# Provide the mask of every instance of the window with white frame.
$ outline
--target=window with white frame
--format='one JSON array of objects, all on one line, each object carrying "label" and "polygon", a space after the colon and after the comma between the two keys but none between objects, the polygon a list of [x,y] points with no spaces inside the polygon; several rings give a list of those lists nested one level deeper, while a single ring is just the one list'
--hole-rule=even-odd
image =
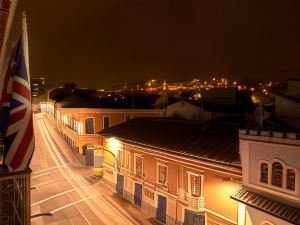
[{"label": "window with white frame", "polygon": [[203,186],[202,181],[203,183],[202,178],[204,176],[194,173],[188,172],[188,191],[192,196],[199,197],[202,195],[202,190]]},{"label": "window with white frame", "polygon": [[121,167],[122,163],[123,153],[123,151],[118,151],[117,158],[117,166],[120,167]]},{"label": "window with white frame", "polygon": [[159,164],[158,162],[157,167],[157,183],[164,185],[168,184],[167,183],[168,169],[167,165]]},{"label": "window with white frame", "polygon": [[86,134],[94,134],[94,118],[87,118],[85,121],[86,130]]},{"label": "window with white frame", "polygon": [[122,166],[127,169],[129,169],[130,159],[130,152],[126,150],[123,152],[123,161]]},{"label": "window with white frame", "polygon": [[273,159],[269,161],[264,160],[260,160],[259,165],[259,180],[260,184],[269,186],[270,187],[274,188],[278,188],[281,190],[286,190],[295,192],[296,190],[296,186],[298,178],[298,172],[295,167],[289,166],[288,166],[283,162],[277,159]]},{"label": "window with white frame", "polygon": [[293,169],[287,169],[286,187],[286,188],[290,190],[295,191],[295,180],[296,182],[295,170]]},{"label": "window with white frame", "polygon": [[261,163],[261,167],[260,180],[262,183],[268,183],[268,164],[266,163]]},{"label": "window with white frame", "polygon": [[282,187],[283,181],[283,167],[281,163],[279,162],[273,162],[272,165],[272,174],[271,181],[272,185],[279,187]]},{"label": "window with white frame", "polygon": [[143,171],[143,160],[142,156],[136,155],[135,158],[135,174],[138,176],[142,177]]}]

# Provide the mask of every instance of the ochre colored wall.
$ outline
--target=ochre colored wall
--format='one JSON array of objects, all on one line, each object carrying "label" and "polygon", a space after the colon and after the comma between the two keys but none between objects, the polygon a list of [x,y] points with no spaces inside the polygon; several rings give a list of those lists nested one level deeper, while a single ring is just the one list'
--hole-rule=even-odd
[{"label": "ochre colored wall", "polygon": [[237,221],[237,202],[229,197],[235,193],[240,186],[231,182],[229,177],[217,175],[212,173],[208,173],[204,173],[204,188],[205,206],[206,208],[222,215],[232,220]]},{"label": "ochre colored wall", "polygon": [[177,165],[172,163],[168,163],[168,189],[171,194],[176,195],[177,195],[178,179],[178,167]]}]

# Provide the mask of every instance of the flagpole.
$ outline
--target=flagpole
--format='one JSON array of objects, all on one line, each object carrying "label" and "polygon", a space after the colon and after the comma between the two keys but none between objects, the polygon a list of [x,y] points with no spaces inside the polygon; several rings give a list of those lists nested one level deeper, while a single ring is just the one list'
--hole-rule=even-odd
[{"label": "flagpole", "polygon": [[27,72],[29,85],[30,85],[30,72],[29,65],[30,67],[29,60],[29,55],[28,38],[28,34],[27,23],[27,19],[25,11],[23,11],[22,27],[23,41],[24,50],[25,60]]},{"label": "flagpole", "polygon": [[2,90],[6,72],[7,71],[7,67],[10,59],[10,55],[14,46],[17,43],[14,43],[8,42],[10,35],[11,37],[12,27],[14,26],[12,26],[14,19],[14,17],[19,0],[12,0],[11,3],[10,9],[9,10],[9,14],[5,30],[4,38],[2,46],[1,54],[0,59],[0,98],[2,95]]}]

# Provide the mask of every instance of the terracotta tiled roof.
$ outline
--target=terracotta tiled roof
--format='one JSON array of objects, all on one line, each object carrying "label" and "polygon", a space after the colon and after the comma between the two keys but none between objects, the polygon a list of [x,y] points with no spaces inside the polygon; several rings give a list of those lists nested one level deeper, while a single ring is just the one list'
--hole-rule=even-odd
[{"label": "terracotta tiled roof", "polygon": [[238,201],[257,209],[274,216],[293,224],[300,225],[300,208],[298,208],[276,201],[271,199],[264,196],[248,190],[244,188],[240,190],[235,194],[231,196],[231,198]]},{"label": "terracotta tiled roof", "polygon": [[0,52],[1,54],[4,38],[5,30],[7,22],[9,12],[10,4],[10,0],[4,0],[0,1]]},{"label": "terracotta tiled roof", "polygon": [[137,118],[122,124],[102,130],[99,134],[108,137],[115,137],[121,140],[143,146],[149,146],[156,149],[195,158],[222,163],[235,165],[240,163],[239,153],[238,130],[237,128],[231,125],[208,123],[204,124],[188,121],[175,120],[163,118]]}]

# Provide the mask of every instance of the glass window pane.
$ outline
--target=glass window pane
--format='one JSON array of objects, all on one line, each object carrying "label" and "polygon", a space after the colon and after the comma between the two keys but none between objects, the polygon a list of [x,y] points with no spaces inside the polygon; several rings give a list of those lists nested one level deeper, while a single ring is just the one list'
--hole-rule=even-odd
[{"label": "glass window pane", "polygon": [[281,164],[282,163],[276,162],[275,161],[272,165],[272,185],[279,187],[282,187],[283,179],[283,168]]},{"label": "glass window pane", "polygon": [[142,158],[137,156],[136,159],[136,175],[141,176],[142,176]]},{"label": "glass window pane", "polygon": [[104,116],[103,119],[103,127],[104,129],[109,127],[110,125],[110,118],[108,116]]},{"label": "glass window pane", "polygon": [[158,173],[159,177],[158,182],[164,184],[166,183],[167,169],[167,167],[162,165],[159,165],[158,167],[159,171],[159,175]]},{"label": "glass window pane", "polygon": [[191,189],[191,193],[194,197],[195,196],[199,197],[201,193],[201,189],[200,191],[201,185],[200,181],[201,177],[199,176],[190,174],[192,175],[190,175]]},{"label": "glass window pane", "polygon": [[86,134],[94,134],[94,119],[92,118],[88,118],[85,120],[86,130]]},{"label": "glass window pane", "polygon": [[261,169],[260,180],[262,183],[268,183],[268,164],[266,163],[262,163],[261,165]]},{"label": "glass window pane", "polygon": [[295,171],[292,169],[288,169],[287,172],[287,189],[294,191],[295,189]]}]

